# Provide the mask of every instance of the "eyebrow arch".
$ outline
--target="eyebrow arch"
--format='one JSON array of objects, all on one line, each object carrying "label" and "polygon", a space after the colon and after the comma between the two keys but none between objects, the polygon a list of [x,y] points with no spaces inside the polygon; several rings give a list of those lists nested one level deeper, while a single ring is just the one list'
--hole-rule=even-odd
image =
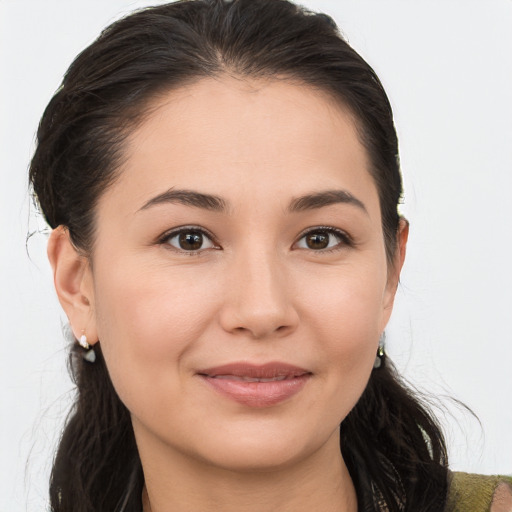
[{"label": "eyebrow arch", "polygon": [[344,190],[328,190],[302,196],[292,200],[289,206],[289,212],[301,212],[307,210],[320,208],[334,204],[341,203],[355,206],[361,209],[366,213],[368,213],[366,208],[362,201],[358,199],[349,192]]},{"label": "eyebrow arch", "polygon": [[198,208],[219,212],[223,212],[227,210],[227,202],[223,199],[217,196],[184,189],[174,189],[172,188],[154,197],[145,203],[138,211],[144,210],[156,205],[170,203],[178,203]]},{"label": "eyebrow arch", "polygon": [[[185,189],[174,189],[172,188],[148,200],[138,211],[144,210],[156,205],[170,203],[178,203],[198,208],[219,212],[225,212],[228,208],[228,203],[221,197]],[[291,213],[300,212],[312,209],[316,209],[339,203],[354,205],[367,213],[366,208],[363,203],[349,192],[344,190],[327,190],[298,197],[292,200],[288,208]]]}]

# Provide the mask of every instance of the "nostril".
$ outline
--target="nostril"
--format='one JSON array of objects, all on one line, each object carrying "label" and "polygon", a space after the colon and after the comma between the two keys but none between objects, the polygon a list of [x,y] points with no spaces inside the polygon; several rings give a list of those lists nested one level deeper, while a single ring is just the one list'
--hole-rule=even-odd
[{"label": "nostril", "polygon": [[281,337],[289,334],[294,331],[299,322],[298,314],[290,303],[285,303],[285,299],[281,298],[270,301],[263,297],[250,296],[242,297],[227,297],[219,312],[219,321],[221,326],[225,331],[242,336],[249,336],[255,339],[277,336]]}]

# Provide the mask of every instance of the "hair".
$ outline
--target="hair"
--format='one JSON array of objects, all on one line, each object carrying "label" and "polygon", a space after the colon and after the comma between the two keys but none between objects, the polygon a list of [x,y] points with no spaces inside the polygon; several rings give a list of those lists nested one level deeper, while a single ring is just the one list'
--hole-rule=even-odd
[{"label": "hair", "polygon": [[[114,183],[120,171],[126,138],[147,114],[150,104],[159,94],[208,77],[230,75],[242,78],[261,78],[292,81],[326,92],[350,110],[354,118],[360,139],[369,157],[371,174],[377,186],[388,263],[394,262],[400,219],[397,207],[402,195],[397,139],[390,102],[376,73],[344,40],[332,19],[325,14],[313,13],[286,0],[187,0],[140,10],[112,24],[74,60],[44,113],[37,134],[37,146],[30,166],[30,179],[41,210],[50,227],[65,226],[76,249],[91,258],[95,235],[95,207],[101,194]],[[360,510],[438,512],[444,508],[447,486],[447,455],[443,435],[428,406],[403,383],[389,360],[383,355],[381,367],[373,371],[363,395],[341,425],[340,448],[357,490]],[[101,341],[95,345],[96,364],[85,363],[74,343],[70,357],[70,369],[78,391],[55,457],[49,488],[52,512],[121,511],[140,512],[144,479],[129,413],[115,392],[101,352]]]}]

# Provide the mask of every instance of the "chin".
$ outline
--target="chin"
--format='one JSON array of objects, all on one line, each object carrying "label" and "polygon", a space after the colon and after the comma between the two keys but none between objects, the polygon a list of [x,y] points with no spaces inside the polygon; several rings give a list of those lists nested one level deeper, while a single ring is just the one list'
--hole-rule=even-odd
[{"label": "chin", "polygon": [[276,450],[274,446],[242,446],[238,445],[232,449],[217,453],[210,454],[206,462],[223,470],[238,473],[247,473],[277,471],[293,466],[308,455],[297,451],[297,447],[291,447],[279,446]]},{"label": "chin", "polygon": [[[203,445],[200,456],[205,463],[229,471],[242,473],[247,472],[259,472],[278,471],[295,465],[311,457],[325,445],[330,438],[318,434],[310,435],[288,429],[283,429],[277,432],[269,429],[265,433],[263,429],[257,432],[253,431],[236,435],[227,435],[221,438],[214,436],[209,437],[207,446]],[[339,434],[337,429],[330,437],[335,438],[335,444],[339,444]]]}]

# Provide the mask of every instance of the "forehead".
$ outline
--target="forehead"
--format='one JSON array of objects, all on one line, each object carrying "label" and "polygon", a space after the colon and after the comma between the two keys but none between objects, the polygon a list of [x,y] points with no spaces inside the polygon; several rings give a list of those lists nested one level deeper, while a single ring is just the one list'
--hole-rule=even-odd
[{"label": "forehead", "polygon": [[312,87],[283,80],[251,80],[224,77],[216,79],[205,79],[160,95],[155,99],[144,120],[126,141],[124,162],[119,180],[111,192],[130,195],[128,199],[134,206],[170,187],[194,189],[221,196],[263,196],[271,191],[275,194],[300,195],[318,189],[344,188],[357,195],[370,193],[376,199],[376,190],[368,169],[367,153],[358,138],[355,121],[348,109],[327,94]]}]

